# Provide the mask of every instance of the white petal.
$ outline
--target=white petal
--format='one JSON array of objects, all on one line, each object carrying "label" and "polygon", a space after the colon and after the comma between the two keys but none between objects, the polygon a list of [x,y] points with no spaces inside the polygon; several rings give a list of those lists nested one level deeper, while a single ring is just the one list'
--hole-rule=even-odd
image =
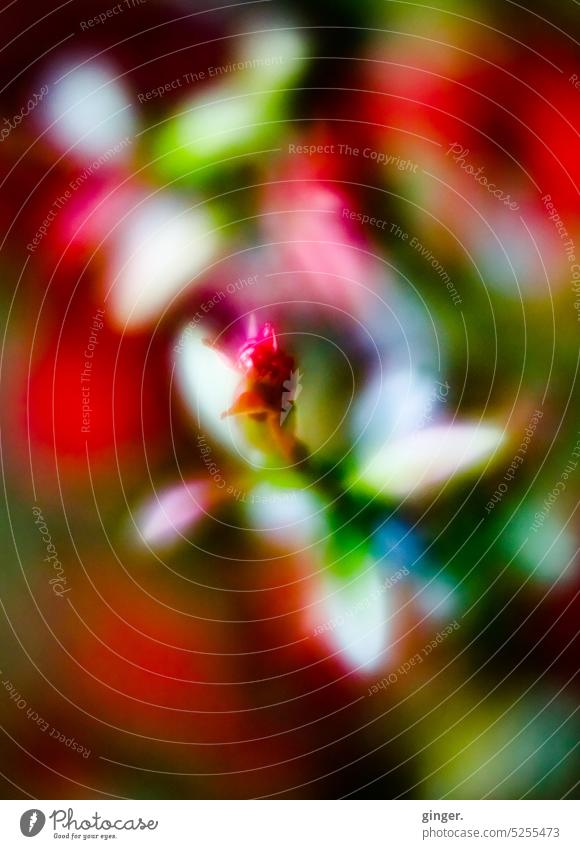
[{"label": "white petal", "polygon": [[174,298],[204,271],[217,254],[218,239],[213,230],[211,218],[205,211],[189,209],[175,198],[164,195],[148,199],[133,210],[122,224],[117,235],[118,247],[111,271],[113,280],[112,303],[115,316],[122,326],[139,327],[157,319]]},{"label": "white petal", "polygon": [[307,44],[303,31],[290,25],[290,21],[281,22],[281,29],[275,29],[276,21],[269,19],[263,23],[268,25],[266,31],[259,31],[259,27],[242,42],[238,62],[243,63],[244,67],[240,74],[243,87],[254,87],[264,90],[288,85],[302,70],[307,49]]},{"label": "white petal", "polygon": [[222,413],[231,407],[240,379],[240,375],[221,353],[203,342],[208,336],[201,328],[189,324],[184,327],[177,341],[175,353],[176,357],[176,376],[178,384],[187,403],[200,427],[228,447],[232,449],[232,418],[221,419]]},{"label": "white petal", "polygon": [[[119,162],[132,153],[132,143],[135,133],[135,116],[132,101],[117,71],[104,62],[92,61],[85,63],[80,59],[74,62],[60,63],[53,70],[54,82],[49,88],[45,115],[49,125],[49,133],[63,150],[68,151],[72,147],[72,153],[85,161],[89,157],[110,156],[110,162]],[[93,167],[97,169],[106,166],[105,161]],[[120,151],[115,149],[122,144]],[[86,162],[87,167],[93,163]]]},{"label": "white petal", "polygon": [[312,545],[324,535],[326,526],[324,518],[324,503],[311,491],[303,489],[278,487],[265,482],[253,488],[247,496],[247,511],[253,527],[284,547],[294,550]]},{"label": "white petal", "polygon": [[355,437],[363,434],[359,448],[368,457],[375,453],[370,446],[378,447],[385,442],[399,438],[429,425],[440,417],[441,406],[446,403],[449,392],[449,384],[439,381],[434,376],[410,367],[383,374],[375,374],[364,388],[357,399],[353,420]]},{"label": "white petal", "polygon": [[320,620],[314,629],[314,634],[328,640],[332,652],[338,652],[347,667],[367,671],[383,663],[387,657],[390,641],[390,594],[385,589],[385,581],[376,567],[371,563],[367,563],[366,568],[347,581],[342,581],[334,576],[326,575],[322,583],[321,592],[322,603],[319,607]]},{"label": "white petal", "polygon": [[504,440],[504,432],[496,426],[476,423],[450,424],[423,429],[402,438],[385,444],[371,460],[367,462],[359,473],[356,483],[361,484],[374,491],[397,496],[418,495],[424,489],[447,480],[460,472],[483,464],[493,456]]},{"label": "white petal", "polygon": [[188,483],[180,483],[156,494],[154,498],[139,511],[135,520],[140,537],[146,544],[154,546],[163,546],[174,541],[206,515],[209,509],[218,499],[215,486],[208,482],[199,480]]}]

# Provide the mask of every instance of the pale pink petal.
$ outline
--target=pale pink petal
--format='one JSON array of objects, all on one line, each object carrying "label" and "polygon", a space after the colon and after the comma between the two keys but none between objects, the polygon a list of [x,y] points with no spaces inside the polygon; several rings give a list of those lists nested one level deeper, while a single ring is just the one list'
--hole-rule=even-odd
[{"label": "pale pink petal", "polygon": [[213,506],[223,497],[212,482],[198,480],[188,483],[179,483],[159,492],[143,507],[138,511],[135,520],[139,536],[148,546],[164,546],[176,540],[206,517]]}]

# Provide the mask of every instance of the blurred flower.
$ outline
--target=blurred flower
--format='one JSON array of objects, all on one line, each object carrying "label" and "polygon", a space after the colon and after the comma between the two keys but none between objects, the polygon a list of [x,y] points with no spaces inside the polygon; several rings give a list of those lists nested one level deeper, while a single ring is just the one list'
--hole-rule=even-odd
[{"label": "blurred flower", "polygon": [[[364,512],[378,506],[378,516],[402,498],[424,498],[435,486],[448,485],[451,481],[496,459],[505,436],[501,428],[490,423],[458,423],[443,411],[450,385],[407,372],[408,386],[401,386],[401,374],[389,375],[389,371],[348,406],[344,426],[351,431],[352,449],[323,460],[311,439],[298,396],[287,419],[280,415],[291,374],[301,367],[299,334],[287,337],[295,341],[293,357],[285,350],[286,337],[268,321],[257,330],[255,325],[235,349],[222,339],[209,344],[197,324],[185,326],[176,349],[179,384],[183,387],[202,428],[197,443],[208,477],[181,483],[157,494],[137,515],[136,524],[142,540],[149,545],[165,545],[198,527],[205,515],[222,501],[237,503],[252,526],[286,550],[308,551],[314,563],[320,563],[317,596],[311,600],[319,616],[336,624],[324,634],[351,669],[369,669],[384,662],[395,639],[386,605],[393,606],[396,593],[384,591],[384,558],[377,555],[374,536],[378,518]],[[315,375],[316,389],[309,415],[316,416],[316,408],[332,402],[321,381],[326,369],[321,358]],[[221,469],[215,459],[210,438],[232,454]],[[442,603],[434,597],[435,609]],[[413,533],[405,530],[404,539]]]}]

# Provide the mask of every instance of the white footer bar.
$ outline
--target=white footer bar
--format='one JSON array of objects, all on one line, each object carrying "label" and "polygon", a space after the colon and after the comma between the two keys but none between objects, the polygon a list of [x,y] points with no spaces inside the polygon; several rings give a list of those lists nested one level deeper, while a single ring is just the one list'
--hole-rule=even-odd
[{"label": "white footer bar", "polygon": [[580,802],[574,801],[314,801],[307,800],[275,801],[178,801],[174,800],[100,801],[0,801],[2,846],[89,845],[123,847],[161,847],[175,849],[182,847],[276,849],[359,849],[366,846],[390,849],[413,849],[417,847],[492,847],[580,849]]}]

